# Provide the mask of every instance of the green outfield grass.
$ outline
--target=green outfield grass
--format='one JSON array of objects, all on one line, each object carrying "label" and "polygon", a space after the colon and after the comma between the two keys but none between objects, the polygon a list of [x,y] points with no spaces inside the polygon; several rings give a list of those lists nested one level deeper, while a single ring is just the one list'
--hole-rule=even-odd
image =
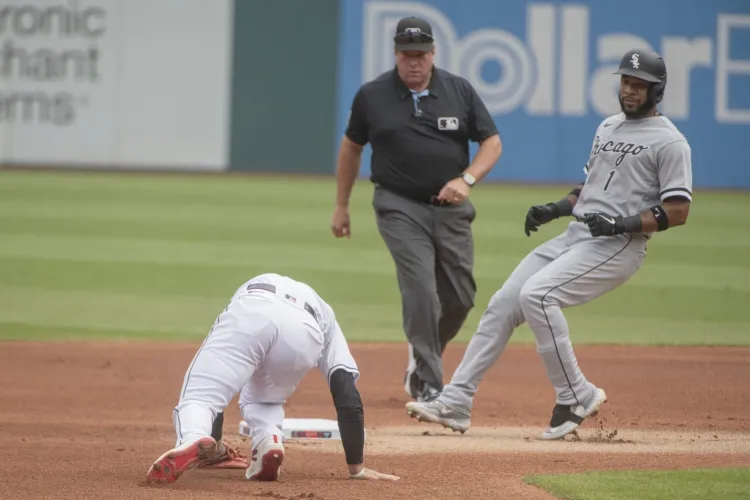
[{"label": "green outfield grass", "polygon": [[[334,180],[242,176],[0,171],[0,339],[116,338],[197,340],[203,337],[238,285],[255,274],[275,271],[309,282],[333,305],[348,338],[353,341],[403,341],[400,301],[393,262],[378,234],[371,206],[371,185],[364,180],[356,185],[352,205],[353,237],[349,240],[335,240],[329,229],[335,194]],[[669,344],[750,344],[750,220],[736,215],[750,212],[750,193],[704,193],[698,190],[688,225],[655,236],[641,272],[622,288],[591,303],[567,311],[574,342]],[[477,303],[459,338],[469,339],[489,298],[529,250],[563,230],[567,221],[552,222],[528,239],[521,228],[528,205],[560,199],[569,188],[481,185],[471,194],[479,214],[475,222]],[[533,336],[522,326],[513,341],[530,342]]]},{"label": "green outfield grass", "polygon": [[701,469],[674,471],[650,471],[598,472],[564,475],[545,475],[526,477],[525,482],[542,488],[563,500],[689,500],[737,500],[750,499],[750,469]]}]

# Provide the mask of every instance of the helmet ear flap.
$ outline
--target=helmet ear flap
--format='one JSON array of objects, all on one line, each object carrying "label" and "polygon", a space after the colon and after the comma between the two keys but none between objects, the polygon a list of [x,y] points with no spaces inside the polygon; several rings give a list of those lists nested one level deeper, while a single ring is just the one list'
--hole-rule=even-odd
[{"label": "helmet ear flap", "polygon": [[658,103],[662,101],[667,83],[667,78],[665,74],[662,81],[657,83],[652,84],[649,89],[649,97],[654,103]]}]

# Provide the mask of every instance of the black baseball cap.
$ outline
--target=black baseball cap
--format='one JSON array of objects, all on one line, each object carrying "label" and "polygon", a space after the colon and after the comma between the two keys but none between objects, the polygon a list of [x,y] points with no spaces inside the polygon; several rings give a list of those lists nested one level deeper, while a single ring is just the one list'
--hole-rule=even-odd
[{"label": "black baseball cap", "polygon": [[396,51],[408,51],[412,50],[416,51],[429,52],[434,49],[432,27],[428,22],[422,19],[415,17],[407,17],[400,20],[397,25],[396,32],[394,39]]}]

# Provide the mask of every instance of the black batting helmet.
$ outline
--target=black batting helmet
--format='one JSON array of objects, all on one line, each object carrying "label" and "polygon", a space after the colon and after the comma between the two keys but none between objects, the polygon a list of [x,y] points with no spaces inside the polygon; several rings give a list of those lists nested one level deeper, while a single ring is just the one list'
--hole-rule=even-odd
[{"label": "black batting helmet", "polygon": [[654,104],[658,103],[662,100],[666,86],[667,80],[667,73],[666,66],[662,57],[655,52],[646,50],[637,50],[633,49],[624,54],[620,62],[618,70],[614,74],[626,75],[641,79],[651,83],[649,90],[649,98]]}]

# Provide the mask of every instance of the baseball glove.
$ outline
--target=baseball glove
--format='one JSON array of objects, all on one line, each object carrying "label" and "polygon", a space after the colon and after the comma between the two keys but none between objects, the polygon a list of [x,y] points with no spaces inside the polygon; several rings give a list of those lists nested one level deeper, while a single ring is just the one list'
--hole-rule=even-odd
[{"label": "baseball glove", "polygon": [[247,457],[226,441],[222,441],[221,444],[223,449],[214,460],[204,464],[199,468],[210,469],[246,469],[248,466]]}]

